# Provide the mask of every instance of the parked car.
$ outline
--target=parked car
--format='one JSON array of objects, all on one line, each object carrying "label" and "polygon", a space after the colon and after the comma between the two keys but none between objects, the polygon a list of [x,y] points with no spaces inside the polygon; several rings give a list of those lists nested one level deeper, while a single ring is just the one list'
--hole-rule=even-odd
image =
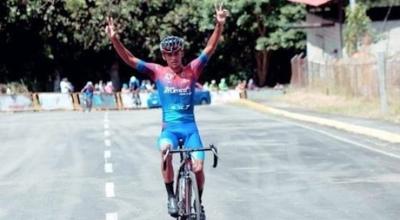
[{"label": "parked car", "polygon": [[[211,96],[209,91],[196,88],[195,90],[194,97],[194,104],[197,105],[201,105],[210,104],[211,102]],[[150,93],[147,100],[147,104],[149,108],[156,108],[161,107],[161,105],[158,93],[157,91]]]}]

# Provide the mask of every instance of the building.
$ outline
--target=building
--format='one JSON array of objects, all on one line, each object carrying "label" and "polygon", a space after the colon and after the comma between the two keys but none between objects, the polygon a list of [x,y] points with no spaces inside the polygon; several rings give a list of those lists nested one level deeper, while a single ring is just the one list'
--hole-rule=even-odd
[{"label": "building", "polygon": [[[335,58],[342,58],[347,56],[344,46],[343,31],[345,28],[345,9],[349,2],[345,0],[288,0],[292,2],[306,4],[307,10],[306,23],[295,26],[298,28],[305,28],[307,37],[307,57],[309,61],[318,62],[323,62]],[[396,40],[400,38],[400,1],[392,0],[385,1],[371,1],[371,8],[368,9],[367,14],[372,21],[372,28],[377,34],[376,39],[370,47],[370,52],[374,53],[379,52],[383,52],[389,57],[400,53],[400,41]]]}]

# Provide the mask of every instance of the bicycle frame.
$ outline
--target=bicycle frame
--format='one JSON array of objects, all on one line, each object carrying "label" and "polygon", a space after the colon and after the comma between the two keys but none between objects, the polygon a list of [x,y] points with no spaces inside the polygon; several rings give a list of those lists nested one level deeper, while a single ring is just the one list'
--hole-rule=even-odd
[{"label": "bicycle frame", "polygon": [[[167,150],[164,156],[163,161],[163,169],[166,170],[166,159],[169,154],[180,153],[181,159],[176,180],[176,194],[178,198],[179,217],[177,218],[183,220],[191,218],[192,214],[196,216],[196,219],[200,219],[200,215],[199,213],[200,207],[197,183],[195,175],[192,169],[192,162],[191,153],[198,151],[212,151],[214,155],[214,160],[213,167],[216,168],[218,161],[217,148],[213,145],[207,148],[193,149],[184,149],[182,142],[180,140],[179,145],[179,149],[175,150]],[[192,204],[192,198],[194,192],[194,204]],[[192,209],[194,209],[196,213],[192,213]]]},{"label": "bicycle frame", "polygon": [[139,89],[131,91],[132,95],[131,97],[132,99],[133,105],[134,103],[135,107],[140,107],[141,103],[140,94],[140,90]]}]

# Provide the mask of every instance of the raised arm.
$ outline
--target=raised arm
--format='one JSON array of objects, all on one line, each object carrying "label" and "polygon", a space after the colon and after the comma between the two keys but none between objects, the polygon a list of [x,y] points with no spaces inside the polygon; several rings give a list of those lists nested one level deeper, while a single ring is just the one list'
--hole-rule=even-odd
[{"label": "raised arm", "polygon": [[134,68],[136,68],[136,66],[139,61],[139,59],[134,56],[121,42],[118,37],[118,36],[115,30],[114,21],[113,23],[113,18],[109,17],[107,19],[107,25],[105,29],[106,32],[114,47],[118,54],[122,59],[122,60],[130,66]]},{"label": "raised arm", "polygon": [[223,7],[223,3],[218,4],[220,5],[215,5],[216,19],[216,24],[213,32],[204,50],[204,53],[209,57],[213,54],[218,44],[220,38],[222,34],[226,18],[229,14],[228,10],[224,9]]}]

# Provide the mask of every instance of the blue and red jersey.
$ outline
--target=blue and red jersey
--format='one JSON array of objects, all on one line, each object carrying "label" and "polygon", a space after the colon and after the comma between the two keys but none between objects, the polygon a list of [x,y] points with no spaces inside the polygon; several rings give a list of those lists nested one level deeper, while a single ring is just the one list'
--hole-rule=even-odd
[{"label": "blue and red jersey", "polygon": [[94,89],[95,88],[91,85],[87,85],[82,89],[82,93],[83,92],[85,96],[89,97],[93,97]]},{"label": "blue and red jersey", "polygon": [[147,63],[141,60],[137,64],[136,69],[141,72],[149,75],[156,84],[162,107],[163,117],[163,122],[167,124],[176,123],[194,122],[195,120],[193,111],[194,109],[194,97],[195,85],[199,77],[202,70],[208,61],[208,56],[204,53],[203,53],[184,67],[181,74],[175,74],[170,67],[152,63]]}]

